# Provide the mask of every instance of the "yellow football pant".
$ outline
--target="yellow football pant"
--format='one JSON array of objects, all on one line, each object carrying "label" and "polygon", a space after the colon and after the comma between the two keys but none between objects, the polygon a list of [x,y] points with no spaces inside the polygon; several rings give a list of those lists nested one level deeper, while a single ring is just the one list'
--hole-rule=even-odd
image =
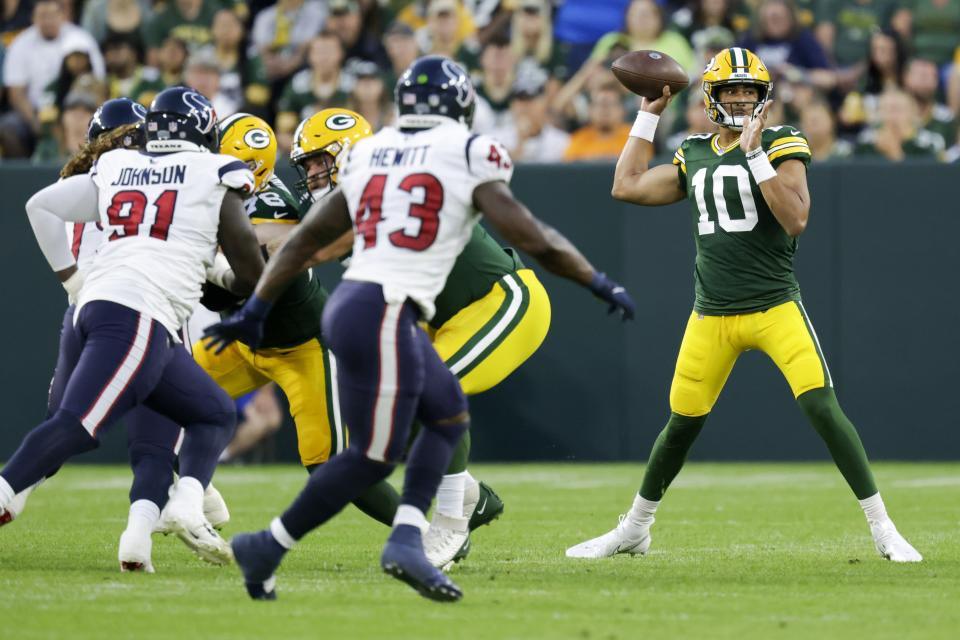
[{"label": "yellow football pant", "polygon": [[493,287],[488,294],[461,310],[438,329],[429,331],[434,347],[447,365],[458,376],[465,394],[471,395],[483,392],[498,384],[511,374],[537,350],[545,338],[550,327],[551,309],[548,295],[532,270],[522,269],[501,278]]},{"label": "yellow football pant", "polygon": [[316,338],[295,347],[287,348],[260,349],[254,353],[245,345],[234,342],[218,355],[197,343],[193,349],[194,359],[233,398],[238,398],[273,381],[280,386],[287,398],[297,431],[299,455],[303,466],[323,463],[345,447],[345,434],[340,419],[336,395],[335,364]]},{"label": "yellow football pant", "polygon": [[692,312],[681,345],[670,393],[670,404],[672,412],[686,416],[703,416],[711,411],[737,359],[742,352],[752,349],[763,351],[773,360],[788,382],[795,398],[809,390],[832,386],[832,381],[815,332],[800,303],[791,301],[761,312],[726,316],[707,316]]}]

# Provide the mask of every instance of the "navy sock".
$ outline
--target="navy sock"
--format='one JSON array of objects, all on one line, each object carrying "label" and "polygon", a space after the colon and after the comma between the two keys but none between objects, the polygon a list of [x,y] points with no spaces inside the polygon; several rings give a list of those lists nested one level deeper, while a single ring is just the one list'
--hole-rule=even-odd
[{"label": "navy sock", "polygon": [[20,446],[10,459],[0,475],[6,480],[14,491],[18,493],[55,471],[72,456],[95,449],[99,444],[97,440],[89,434],[76,417],[63,411],[57,411],[54,416],[39,425],[26,436]]},{"label": "navy sock", "polygon": [[469,421],[465,420],[459,423],[438,425],[425,425],[415,440],[408,457],[401,504],[412,506],[426,513],[436,493],[443,476],[449,465],[456,447],[469,425]]},{"label": "navy sock", "polygon": [[351,447],[313,471],[304,489],[281,517],[281,521],[287,531],[295,540],[299,540],[309,532],[333,517],[370,487],[389,476],[396,465],[374,461],[365,457],[357,448]]},{"label": "navy sock", "polygon": [[153,502],[162,510],[168,499],[168,492],[173,480],[175,455],[172,450],[166,449],[149,444],[134,443],[130,447],[129,453],[131,468],[134,476],[129,495],[131,504],[141,499]]},{"label": "navy sock", "polygon": [[196,478],[204,487],[208,486],[214,473],[221,454],[232,438],[235,426],[235,421],[232,416],[230,422],[225,421],[220,423],[196,424],[185,427],[183,443],[180,451],[179,466],[181,476]]}]

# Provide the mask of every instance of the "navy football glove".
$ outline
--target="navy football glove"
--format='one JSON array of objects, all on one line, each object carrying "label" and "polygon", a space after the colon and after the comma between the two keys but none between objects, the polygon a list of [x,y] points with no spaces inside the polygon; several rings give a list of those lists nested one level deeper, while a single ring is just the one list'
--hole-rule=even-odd
[{"label": "navy football glove", "polygon": [[635,303],[625,288],[607,277],[604,273],[596,272],[589,286],[594,295],[610,304],[608,314],[619,310],[623,321],[632,320],[635,314]]},{"label": "navy football glove", "polygon": [[273,304],[263,300],[252,294],[240,310],[226,319],[207,328],[204,332],[202,338],[206,350],[215,349],[215,354],[219,354],[234,341],[240,341],[252,349],[256,349],[262,339],[265,320]]}]

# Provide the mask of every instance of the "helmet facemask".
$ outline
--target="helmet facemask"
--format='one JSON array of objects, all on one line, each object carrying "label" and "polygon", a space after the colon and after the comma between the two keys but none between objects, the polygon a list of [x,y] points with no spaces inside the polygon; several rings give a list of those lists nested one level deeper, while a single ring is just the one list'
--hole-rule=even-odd
[{"label": "helmet facemask", "polygon": [[[720,126],[736,131],[741,131],[748,120],[759,115],[764,106],[769,99],[772,92],[772,82],[768,83],[738,79],[719,82],[703,82],[703,90],[707,102],[706,113],[709,119]],[[758,91],[758,97],[750,111],[750,115],[736,116],[732,114],[731,106],[737,104],[750,104],[746,101],[740,100],[721,102],[718,97],[721,89],[741,85],[753,87]]]},{"label": "helmet facemask", "polygon": [[[337,185],[337,176],[339,168],[339,159],[346,147],[340,143],[335,142],[322,149],[300,157],[293,163],[300,177],[295,184],[298,191],[311,201],[315,202],[333,190]],[[307,166],[310,161],[321,161],[325,167],[318,172],[311,174]]]}]

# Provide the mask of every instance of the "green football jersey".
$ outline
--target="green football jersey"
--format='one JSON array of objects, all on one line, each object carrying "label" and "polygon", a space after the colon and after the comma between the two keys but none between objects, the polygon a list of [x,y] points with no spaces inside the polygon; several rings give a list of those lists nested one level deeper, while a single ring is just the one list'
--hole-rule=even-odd
[{"label": "green football jersey", "polygon": [[[699,134],[688,137],[676,152],[673,162],[677,165],[680,184],[691,203],[697,252],[695,272],[695,311],[708,315],[729,315],[761,311],[791,300],[800,300],[800,289],[793,270],[793,260],[798,240],[789,236],[773,215],[749,169],[745,155],[738,143],[724,151],[718,146],[718,134]],[[791,127],[771,127],[762,132],[762,145],[774,167],[787,160],[798,159],[808,166],[811,154],[803,133]]]},{"label": "green football jersey", "polygon": [[496,282],[506,275],[525,267],[513,249],[503,247],[487,233],[478,223],[474,228],[470,239],[456,261],[441,292],[437,297],[435,303],[436,312],[429,324],[437,329],[464,308],[488,294]]},{"label": "green football jersey", "polygon": [[[328,294],[309,270],[296,278],[275,304],[266,320],[261,348],[280,348],[296,346],[320,335],[322,311]],[[266,223],[297,224],[300,219],[300,211],[296,199],[279,178],[273,176],[267,187],[246,201],[247,212],[253,225]]]}]

